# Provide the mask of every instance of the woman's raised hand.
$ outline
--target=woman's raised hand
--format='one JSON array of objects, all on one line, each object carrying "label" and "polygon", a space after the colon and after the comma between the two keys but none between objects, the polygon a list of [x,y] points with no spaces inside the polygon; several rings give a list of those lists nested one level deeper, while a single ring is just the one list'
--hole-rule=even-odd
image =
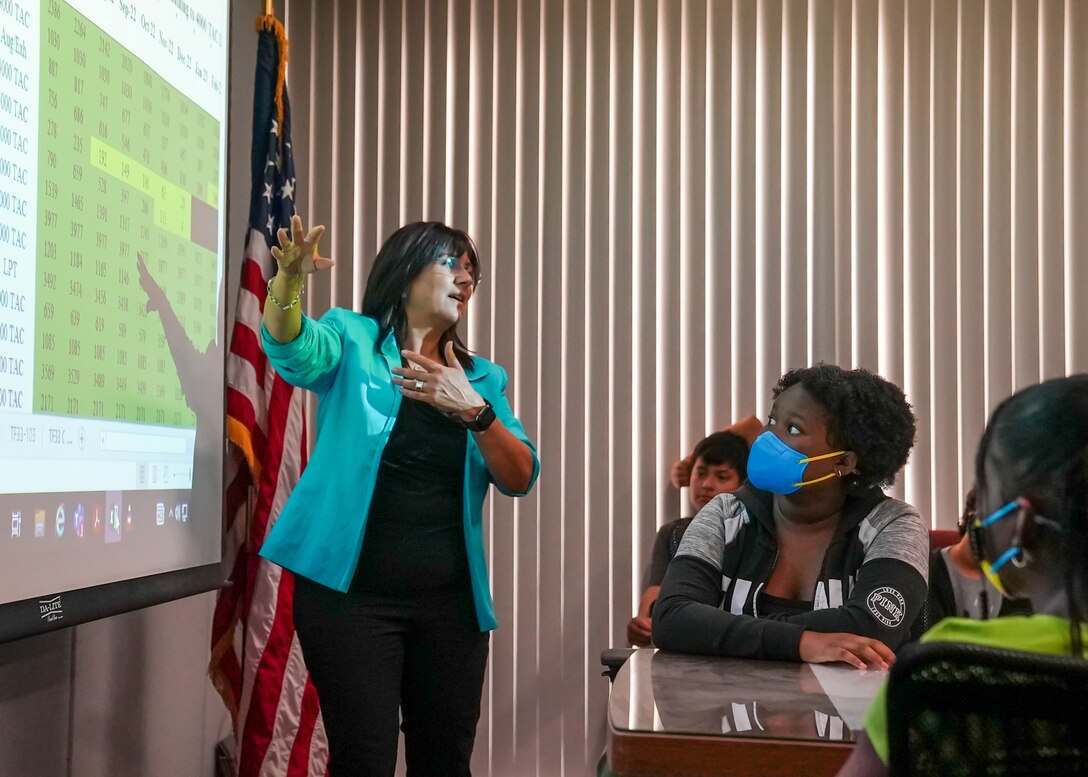
[{"label": "woman's raised hand", "polygon": [[277,232],[278,246],[271,247],[271,252],[278,265],[278,273],[268,281],[268,299],[272,304],[264,305],[263,320],[268,332],[275,341],[282,343],[290,342],[299,334],[302,324],[302,312],[298,304],[305,287],[307,274],[333,267],[334,261],[318,255],[318,243],[325,228],[319,225],[304,234],[302,219],[297,214],[291,218],[291,235],[289,239],[286,228],[280,228]]},{"label": "woman's raised hand", "polygon": [[320,225],[312,228],[308,233],[304,233],[302,218],[296,214],[291,218],[291,234],[289,238],[286,228],[280,228],[277,232],[278,247],[273,245],[271,252],[278,264],[280,274],[289,278],[331,268],[334,264],[333,260],[318,255],[318,243],[326,228]]},{"label": "woman's raised hand", "polygon": [[816,663],[845,662],[859,669],[873,668],[886,669],[895,661],[894,652],[879,640],[848,633],[825,633],[806,630],[802,634],[799,646],[800,659],[805,662]]}]

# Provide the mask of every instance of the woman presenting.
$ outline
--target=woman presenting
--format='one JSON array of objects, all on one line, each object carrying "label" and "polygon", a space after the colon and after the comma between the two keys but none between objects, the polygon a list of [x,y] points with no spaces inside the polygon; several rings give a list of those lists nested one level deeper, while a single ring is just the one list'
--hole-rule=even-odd
[{"label": "woman presenting", "polygon": [[488,650],[488,632],[497,626],[490,597],[482,533],[482,503],[492,481],[505,495],[522,496],[530,490],[540,469],[536,452],[506,399],[507,376],[502,367],[468,352],[456,330],[481,276],[477,248],[466,233],[435,222],[407,224],[390,236],[374,259],[360,313],[334,307],[317,322],[301,314],[299,302],[308,274],[333,266],[317,253],[323,226],[306,233],[297,215],[272,252],[280,268],[269,284],[262,330],[263,349],[283,379],[318,395],[316,441],[310,463],[264,543],[261,555],[295,573],[294,619],[303,654],[319,697],[329,742],[331,776],[394,774],[400,724],[404,732],[407,775],[468,775]]}]

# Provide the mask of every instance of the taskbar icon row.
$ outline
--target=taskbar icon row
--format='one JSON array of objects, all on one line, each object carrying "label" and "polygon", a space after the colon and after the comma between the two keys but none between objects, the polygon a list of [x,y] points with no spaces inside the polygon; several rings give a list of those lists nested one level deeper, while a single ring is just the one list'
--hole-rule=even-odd
[{"label": "taskbar icon row", "polygon": [[[149,527],[163,527],[169,524],[187,524],[190,519],[188,495],[141,492],[124,492],[116,491],[93,494],[69,495],[52,494],[20,499],[21,504],[5,511],[10,517],[10,540],[35,539],[49,539],[58,540],[100,538],[106,543],[121,542],[126,534]],[[0,531],[0,538],[8,533]]]}]

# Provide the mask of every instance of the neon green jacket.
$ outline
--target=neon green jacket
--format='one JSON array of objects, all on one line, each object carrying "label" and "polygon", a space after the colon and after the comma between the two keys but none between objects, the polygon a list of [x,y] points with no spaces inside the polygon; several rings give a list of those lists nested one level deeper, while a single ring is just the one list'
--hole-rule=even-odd
[{"label": "neon green jacket", "polygon": [[[1030,616],[1010,616],[981,621],[955,617],[944,619],[922,636],[920,642],[952,641],[1034,653],[1058,655],[1071,654],[1070,621],[1052,615],[1038,614]],[[887,726],[887,682],[878,691],[864,718],[864,728],[876,752],[884,763],[888,763],[889,749]],[[1082,626],[1082,634],[1088,641],[1088,626]]]}]

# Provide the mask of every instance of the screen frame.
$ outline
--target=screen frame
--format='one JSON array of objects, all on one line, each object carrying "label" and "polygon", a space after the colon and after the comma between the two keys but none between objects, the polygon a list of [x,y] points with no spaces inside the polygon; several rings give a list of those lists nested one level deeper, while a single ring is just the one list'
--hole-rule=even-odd
[{"label": "screen frame", "polygon": [[[123,579],[78,589],[59,591],[46,595],[0,604],[0,645],[184,598],[230,587],[229,570],[221,545],[219,561],[150,575]],[[217,329],[222,347],[221,426],[220,470],[224,477],[221,482],[219,526],[221,538],[226,513],[225,500],[225,468],[227,452],[226,423],[226,370],[229,357],[229,335],[232,323],[228,318],[234,307],[226,305],[232,267],[229,247],[234,234],[230,221],[232,199],[231,172],[232,148],[231,137],[234,82],[232,75],[235,48],[233,14],[236,4],[233,0],[226,0],[226,40],[225,105],[223,133],[225,150],[223,163],[227,174],[224,203],[225,212],[223,276],[219,288],[218,310],[223,313]]]},{"label": "screen frame", "polygon": [[224,576],[222,563],[214,563],[137,578],[130,578],[96,586],[13,602],[0,606],[0,644],[62,629],[226,587],[229,583]]}]

